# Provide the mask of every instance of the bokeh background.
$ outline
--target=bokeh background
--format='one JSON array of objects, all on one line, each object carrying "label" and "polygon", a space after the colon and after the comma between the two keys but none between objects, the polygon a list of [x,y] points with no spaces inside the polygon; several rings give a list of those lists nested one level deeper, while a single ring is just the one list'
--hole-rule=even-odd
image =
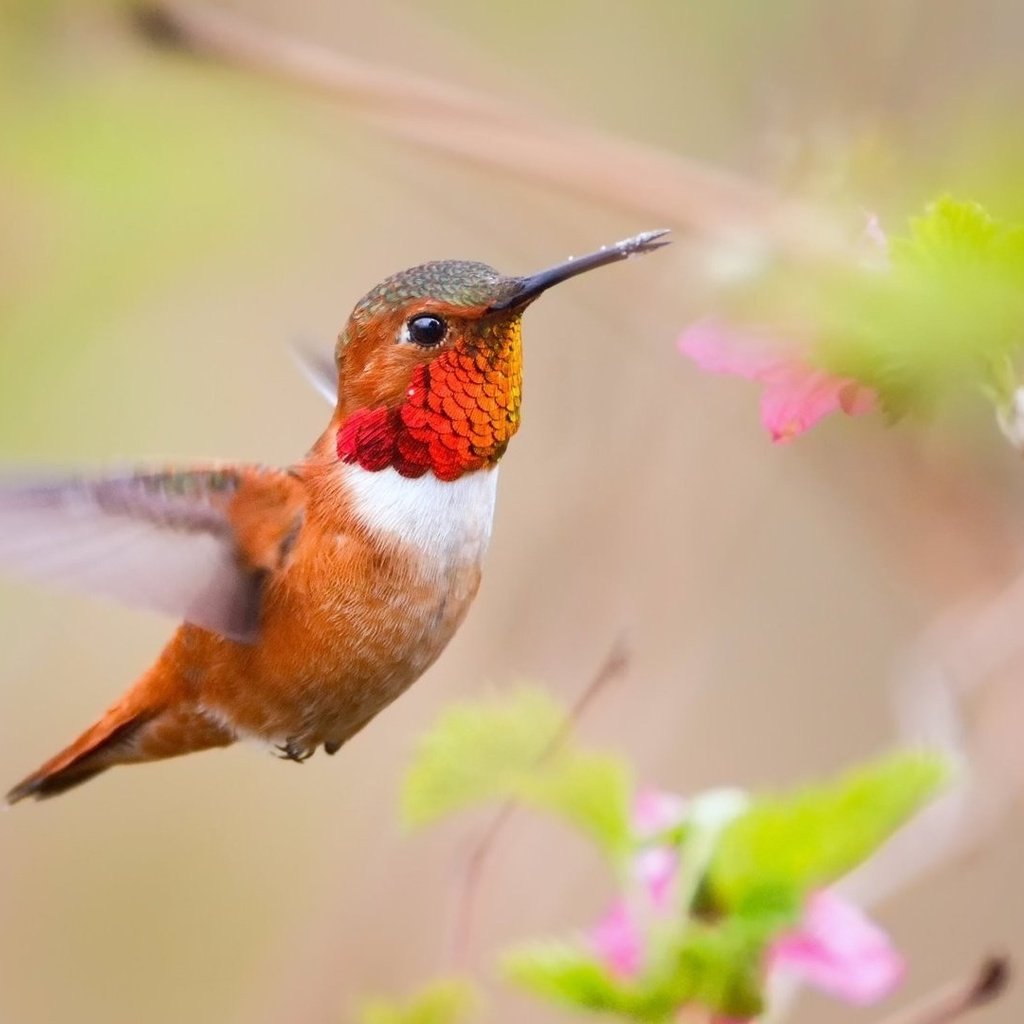
[{"label": "bokeh background", "polygon": [[[862,887],[912,963],[903,999],[965,974],[989,951],[1024,953],[1024,839],[1016,787],[1024,775],[1024,601],[1019,593],[1024,504],[1020,461],[981,413],[929,426],[835,421],[792,446],[771,447],[758,422],[753,388],[701,376],[674,351],[681,327],[713,309],[763,259],[809,259],[785,203],[808,205],[844,230],[872,210],[893,225],[946,189],[1023,216],[1024,7],[1013,0],[796,0],[618,4],[579,0],[522,0],[515,4],[222,0],[216,10],[363,61],[389,81],[414,72],[528,112],[518,128],[459,131],[407,97],[382,105],[357,88],[343,96],[149,46],[133,29],[123,4],[5,0],[0,15],[0,461],[58,465],[215,456],[285,463],[301,454],[329,414],[289,361],[289,342],[329,346],[353,303],[382,276],[427,258],[476,258],[520,273],[649,227],[673,226],[678,244],[654,257],[585,277],[547,296],[527,317],[525,422],[504,463],[494,539],[478,604],[438,666],[333,760],[318,756],[300,769],[245,747],[110,774],[67,797],[0,817],[0,1023],[346,1022],[363,995],[407,993],[444,969],[455,881],[485,817],[470,816],[418,836],[401,835],[395,796],[416,738],[448,702],[538,679],[571,701],[622,635],[632,652],[629,670],[587,710],[583,736],[628,754],[649,781],[682,792],[722,783],[774,788],[834,771],[913,735],[957,737],[976,762],[979,782],[953,816],[913,838]],[[0,585],[0,776],[11,784],[78,732],[153,658],[170,626],[159,618],[4,581]],[[591,853],[556,826],[523,814],[502,834],[477,908],[473,958],[483,972],[502,943],[585,925],[607,904],[611,883]],[[529,163],[531,119],[578,135],[577,165],[615,180],[575,190]],[[494,982],[488,1020],[565,1019]],[[658,152],[680,158],[678,207],[630,166]],[[808,995],[791,1018],[804,1023],[876,1019]],[[991,1022],[1021,1019],[1021,991],[986,1012]],[[779,215],[754,214],[731,197],[749,189]]]}]

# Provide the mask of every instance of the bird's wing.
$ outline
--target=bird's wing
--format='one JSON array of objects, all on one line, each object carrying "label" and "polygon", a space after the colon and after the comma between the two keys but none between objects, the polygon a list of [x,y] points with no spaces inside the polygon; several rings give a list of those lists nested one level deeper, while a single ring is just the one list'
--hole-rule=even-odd
[{"label": "bird's wing", "polygon": [[304,346],[293,346],[291,350],[296,363],[307,380],[313,387],[332,407],[337,403],[338,381],[337,369],[333,356]]},{"label": "bird's wing", "polygon": [[109,476],[0,481],[0,565],[33,579],[63,583],[90,592],[166,613],[245,643],[256,638],[262,589],[268,573],[283,566],[301,528],[305,509],[305,487],[289,472],[252,466],[212,466],[124,473]]}]

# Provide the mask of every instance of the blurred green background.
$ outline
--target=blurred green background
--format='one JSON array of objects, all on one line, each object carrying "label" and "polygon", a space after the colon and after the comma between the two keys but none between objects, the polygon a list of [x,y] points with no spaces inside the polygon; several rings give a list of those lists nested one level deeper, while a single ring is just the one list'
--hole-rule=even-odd
[{"label": "blurred green background", "polygon": [[[447,701],[535,677],[571,699],[622,633],[635,652],[630,673],[587,714],[583,735],[629,754],[651,781],[681,792],[718,784],[777,786],[836,769],[895,740],[895,696],[921,656],[956,635],[950,611],[1008,586],[1019,567],[1023,494],[1018,457],[990,431],[833,422],[793,447],[770,448],[758,423],[753,390],[700,376],[674,352],[675,334],[718,301],[722,251],[673,222],[681,242],[657,257],[582,279],[545,299],[527,318],[525,424],[504,463],[495,535],[479,600],[455,643],[420,683],[333,760],[319,757],[300,769],[245,747],[111,774],[63,799],[0,817],[0,1019],[4,1024],[343,1021],[363,994],[407,992],[443,969],[453,883],[479,818],[404,839],[395,820],[398,783],[416,736]],[[358,105],[145,45],[116,3],[4,0],[0,19],[0,462],[62,464],[215,456],[285,463],[303,453],[329,414],[290,364],[287,343],[309,339],[328,347],[354,302],[384,275],[428,258],[470,258],[522,273],[657,224],[628,210],[420,147],[361,117]],[[946,189],[982,201],[1006,217],[1024,217],[1024,7],[1013,0],[810,0],[614,3],[550,0],[501,4],[234,0],[221,8],[370,62],[452,81],[560,119],[711,163],[830,210],[877,211],[894,224]],[[1024,722],[1016,633],[1024,611],[1000,633],[1010,653],[971,688],[971,742],[1005,795],[995,829],[889,900],[879,913],[911,960],[907,995],[929,990],[994,950],[1024,951],[1023,829],[1015,818]],[[11,784],[76,734],[152,659],[169,627],[159,618],[4,581],[0,586],[0,774]],[[504,941],[590,922],[611,893],[601,865],[558,828],[522,817],[504,835],[479,908],[476,945],[480,968]],[[496,985],[489,1019],[547,1021],[560,1016]],[[806,1023],[872,1018],[807,996],[793,1018]],[[1019,992],[988,1012],[990,1021],[1019,1020],[1024,1004]]]}]

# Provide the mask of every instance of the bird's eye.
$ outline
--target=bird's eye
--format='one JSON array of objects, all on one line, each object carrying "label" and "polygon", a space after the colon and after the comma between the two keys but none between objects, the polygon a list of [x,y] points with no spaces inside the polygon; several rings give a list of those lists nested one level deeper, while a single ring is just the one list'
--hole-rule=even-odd
[{"label": "bird's eye", "polygon": [[435,315],[424,314],[412,318],[407,324],[407,331],[408,339],[421,347],[430,348],[439,345],[444,339],[447,332],[447,326],[444,320]]}]

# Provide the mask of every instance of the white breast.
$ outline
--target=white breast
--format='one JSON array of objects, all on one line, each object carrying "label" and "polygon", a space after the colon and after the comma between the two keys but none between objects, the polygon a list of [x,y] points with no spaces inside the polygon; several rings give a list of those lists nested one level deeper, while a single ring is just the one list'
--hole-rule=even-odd
[{"label": "white breast", "polygon": [[401,476],[393,467],[372,473],[354,465],[346,465],[345,482],[353,498],[356,514],[365,526],[395,540],[409,545],[442,564],[480,560],[490,539],[494,510],[498,472],[497,467],[477,470],[452,481],[441,481],[429,472],[416,479]]}]

